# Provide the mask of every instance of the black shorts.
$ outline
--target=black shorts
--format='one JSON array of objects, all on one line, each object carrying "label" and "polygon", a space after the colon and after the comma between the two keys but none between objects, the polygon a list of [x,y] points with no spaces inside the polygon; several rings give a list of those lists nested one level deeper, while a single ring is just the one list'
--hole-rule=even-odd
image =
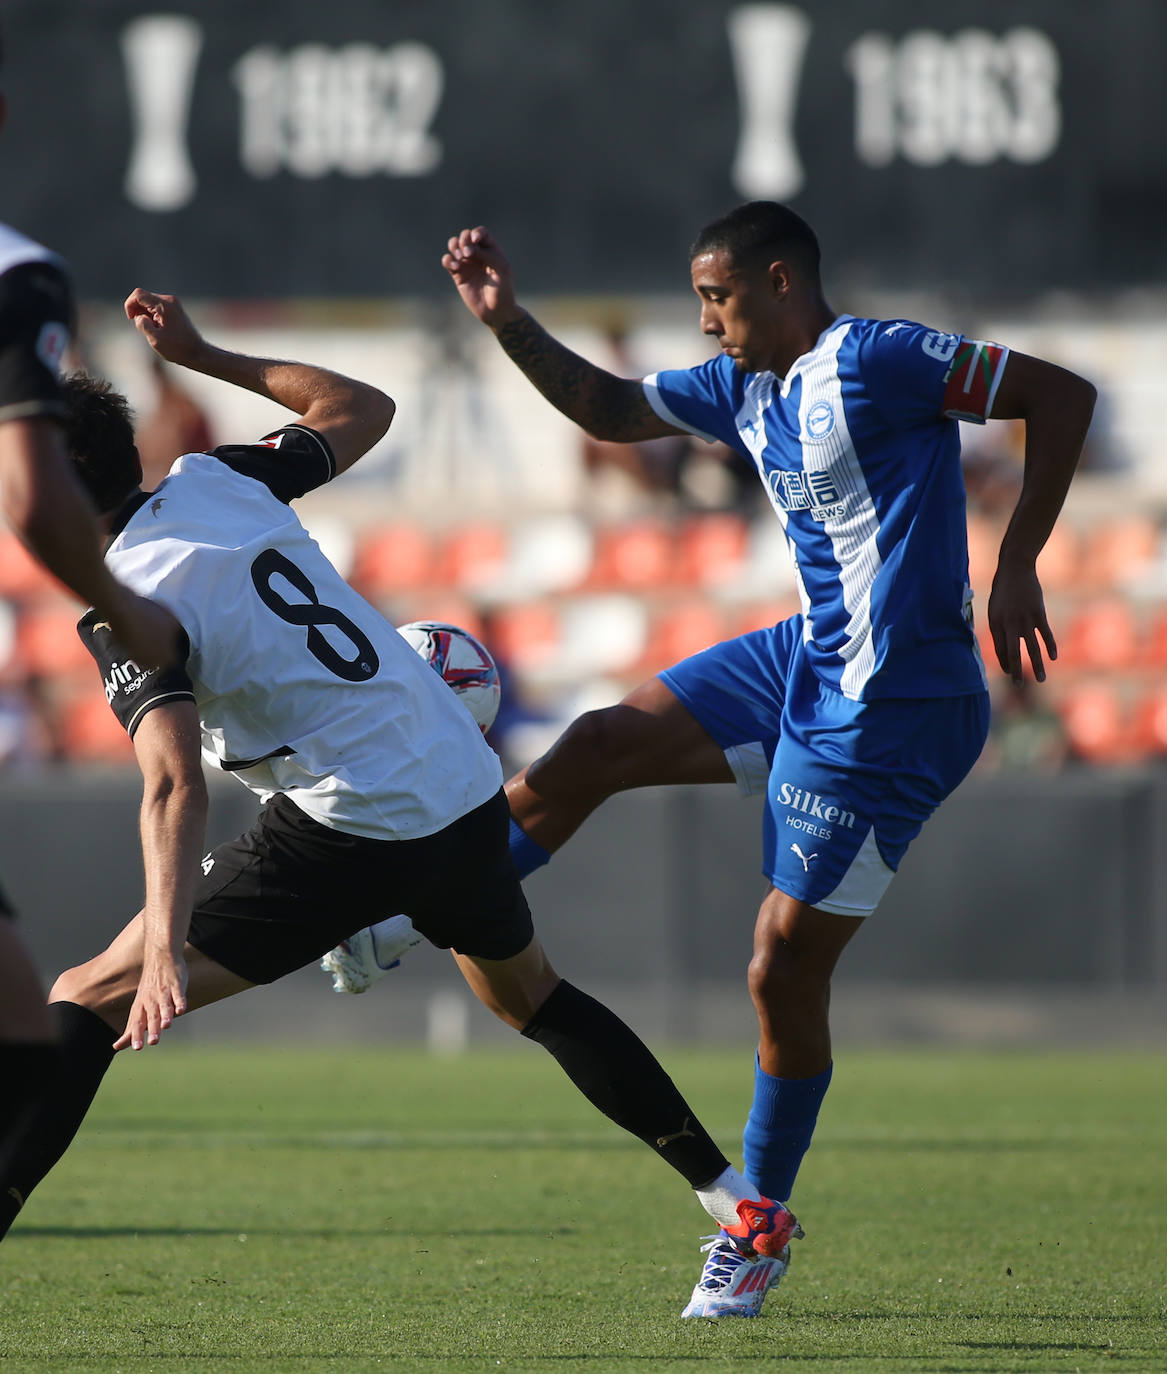
[{"label": "black shorts", "polygon": [[203,861],[204,873],[197,887],[188,940],[200,952],[251,983],[269,983],[316,960],[356,930],[404,911],[419,931],[436,946],[487,959],[506,959],[522,951],[534,936],[531,915],[508,851],[509,809],[502,789],[489,801],[431,836],[399,841],[376,840],[331,829],[310,818],[281,793],[267,803],[252,829],[236,840],[218,847]]},{"label": "black shorts", "polygon": [[16,914],[15,910],[10,903],[2,886],[0,886],[0,917],[4,917],[12,919],[16,919]]}]

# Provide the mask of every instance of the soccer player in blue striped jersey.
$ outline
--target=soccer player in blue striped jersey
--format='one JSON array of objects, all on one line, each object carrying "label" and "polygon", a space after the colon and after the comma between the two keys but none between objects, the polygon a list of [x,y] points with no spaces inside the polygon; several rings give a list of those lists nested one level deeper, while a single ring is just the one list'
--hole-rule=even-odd
[{"label": "soccer player in blue striped jersey", "polygon": [[[996,656],[1012,679],[1023,677],[1023,649],[1039,682],[1056,650],[1034,564],[1063,505],[1096,398],[1092,384],[1050,362],[904,320],[859,319],[836,313],[823,295],[816,235],[796,213],[772,202],[741,205],[700,231],[689,256],[702,329],[720,351],[707,363],[631,381],[614,376],[566,349],[517,304],[510,264],[486,228],[465,229],[449,240],[443,263],[465,303],[548,400],[598,440],[635,442],[680,432],[723,441],[754,462],[794,558],[802,612],[775,626],[710,647],[638,687],[618,706],[584,715],[539,759],[509,782],[513,854],[522,875],[544,862],[609,795],[636,786],[737,781],[744,792],[764,785],[763,869],[771,885],[758,913],[748,982],[760,1029],[754,1098],[744,1133],[745,1174],[765,1196],[788,1200],[831,1076],[828,985],[843,948],[875,909],[912,838],[973,765],[985,741],[989,714],[985,675],[973,630],[958,422],[1021,417],[1027,428],[1022,490],[1003,540],[987,610]],[[745,1251],[724,1233],[713,1241],[685,1316],[755,1316],[786,1264]]]}]

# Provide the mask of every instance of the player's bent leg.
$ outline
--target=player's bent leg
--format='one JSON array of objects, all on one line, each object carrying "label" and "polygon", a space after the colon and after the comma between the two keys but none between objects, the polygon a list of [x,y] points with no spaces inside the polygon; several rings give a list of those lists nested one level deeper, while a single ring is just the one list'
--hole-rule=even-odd
[{"label": "player's bent leg", "polygon": [[[114,939],[105,951],[86,963],[67,970],[56,981],[50,995],[50,1003],[68,1002],[83,1006],[120,1032],[135,996],[142,963],[142,920],[140,912]],[[188,971],[187,1004],[189,1012],[250,988],[255,984],[231,972],[187,943],[183,952]]]},{"label": "player's bent leg", "polygon": [[537,938],[514,957],[498,961],[456,954],[460,969],[480,1000],[505,1022],[548,1050],[582,1093],[611,1120],[642,1140],[689,1182],[705,1209],[750,1253],[778,1255],[792,1235],[801,1234],[796,1221],[786,1208],[759,1195],[731,1166],[657,1060],[632,1030],[608,1008],[557,976]]},{"label": "player's bent leg", "polygon": [[559,848],[600,804],[616,792],[655,785],[731,782],[735,779],[724,752],[662,680],[655,677],[638,686],[616,706],[586,713],[571,724],[546,754],[510,779],[505,787],[512,817],[527,837],[549,854]]},{"label": "player's bent leg", "polygon": [[468,985],[480,1002],[497,1017],[512,1028],[521,1031],[562,981],[552,967],[537,936],[519,953],[509,958],[499,960],[463,955],[455,951],[454,956]]}]

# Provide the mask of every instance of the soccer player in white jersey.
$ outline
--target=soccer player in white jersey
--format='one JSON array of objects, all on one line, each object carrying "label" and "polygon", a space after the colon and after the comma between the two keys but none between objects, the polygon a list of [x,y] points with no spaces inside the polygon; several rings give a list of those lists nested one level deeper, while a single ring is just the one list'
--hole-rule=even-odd
[{"label": "soccer player in white jersey", "polygon": [[[649,785],[738,781],[743,790],[764,785],[763,867],[771,886],[758,914],[748,981],[760,1028],[753,1101],[744,1134],[745,1174],[765,1196],[788,1200],[832,1073],[828,1005],[830,976],[844,947],[875,908],[912,838],[977,759],[989,724],[985,676],[973,632],[957,419],[1024,418],[1027,442],[1022,490],[1003,541],[987,610],[1000,666],[1021,680],[1023,644],[1037,680],[1045,679],[1043,651],[1057,655],[1034,565],[1063,504],[1096,397],[1090,383],[1045,361],[903,320],[858,319],[836,313],[822,291],[816,235],[784,205],[754,201],[703,228],[690,250],[691,282],[700,302],[700,328],[718,347],[718,356],[698,366],[630,381],[611,375],[565,348],[516,303],[512,268],[486,228],[467,229],[450,239],[442,261],[465,303],[548,400],[597,439],[635,442],[680,432],[723,441],[754,462],[795,561],[803,611],[782,624],[711,647],[635,689],[619,706],[581,716],[546,754],[508,783],[514,859],[524,877],[564,843],[597,805],[615,791]],[[756,1315],[786,1260],[749,1256],[725,1235],[715,1240],[685,1316]]]},{"label": "soccer player in white jersey", "polygon": [[[102,561],[95,517],[69,465],[59,429],[63,406],[58,377],[60,358],[70,339],[74,316],[72,291],[63,260],[6,224],[0,224],[0,505],[8,525],[43,565],[87,604],[97,605],[143,662],[160,663],[172,652],[169,617],[116,582]],[[11,1145],[20,1118],[48,1081],[55,1058],[51,1022],[45,1011],[43,991],[8,902],[0,890],[0,1168]],[[0,128],[7,111],[0,91]]]},{"label": "soccer player in white jersey", "polygon": [[[107,564],[170,611],[182,641],[184,665],[148,672],[126,654],[111,626],[95,611],[83,617],[79,631],[101,669],[107,701],[131,735],[144,782],[141,827],[146,886],[144,908],[100,955],[60,976],[52,992],[64,1066],[0,1179],[0,1234],[75,1134],[117,1049],[156,1044],[174,1017],[310,964],[353,930],[367,909],[406,914],[431,943],[452,949],[469,986],[498,1017],[549,1051],[592,1103],[645,1142],[686,1179],[710,1214],[759,1254],[780,1250],[799,1227],[787,1208],[764,1199],[733,1169],[653,1056],[622,1020],[555,974],[538,940],[507,848],[508,814],[499,762],[467,710],[403,637],[343,581],[290,509],[289,501],[350,467],[388,428],[394,404],[378,390],[316,367],[229,353],[205,342],[175,298],[138,290],[126,302],[127,315],[164,359],[252,390],[299,416],[257,442],[183,455],[155,491],[145,493],[126,402],[103,382],[79,376],[67,380],[67,447],[108,528]],[[250,832],[202,857],[207,798],[201,759],[236,776],[265,802]]]}]

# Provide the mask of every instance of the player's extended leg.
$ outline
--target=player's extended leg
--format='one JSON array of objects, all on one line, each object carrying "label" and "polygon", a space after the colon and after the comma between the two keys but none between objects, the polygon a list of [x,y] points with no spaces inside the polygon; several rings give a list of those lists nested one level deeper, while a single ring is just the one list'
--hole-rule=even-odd
[{"label": "player's extended leg", "polygon": [[[76,1134],[114,1056],[113,1043],[123,1028],[134,998],[141,969],[142,927],[140,914],[131,921],[100,956],[62,974],[51,991],[49,1009],[59,1038],[60,1068],[38,1110],[27,1121],[0,1174],[0,1237],[8,1230],[30,1192],[59,1160]],[[187,996],[190,1011],[253,986],[188,945],[183,950],[189,973]]]},{"label": "player's extended leg", "polygon": [[[660,677],[639,685],[616,706],[586,713],[573,722],[545,754],[505,784],[512,818],[527,839],[548,855],[558,849],[597,807],[614,793],[647,786],[731,782],[735,779],[724,752]],[[520,876],[527,876],[519,864]]]},{"label": "player's extended leg", "polygon": [[[545,755],[514,776],[505,786],[511,812],[510,855],[521,879],[543,865],[601,803],[616,792],[653,785],[734,782],[734,775],[722,750],[664,682],[655,677],[637,687],[616,706],[586,713],[573,722]],[[392,917],[358,932],[326,955],[320,966],[332,976],[335,992],[363,993],[391,969],[414,942],[407,919]]]},{"label": "player's extended leg", "polygon": [[512,817],[511,854],[521,878],[544,861],[572,835],[589,814],[613,793],[645,786],[737,782],[748,793],[756,784],[757,754],[769,759],[781,731],[789,660],[799,652],[803,636],[803,617],[795,615],[773,626],[724,641],[685,659],[638,686],[617,706],[583,715],[573,723],[547,753],[509,781],[506,788]]},{"label": "player's extended leg", "polygon": [[537,937],[517,955],[499,960],[455,954],[466,981],[485,1006],[502,1020],[548,1050],[587,1099],[613,1121],[643,1141],[687,1180],[710,1215],[724,1228],[760,1254],[778,1254],[792,1235],[801,1233],[792,1214],[762,1198],[728,1162],[655,1057],[629,1027],[609,1009],[556,975]]}]

